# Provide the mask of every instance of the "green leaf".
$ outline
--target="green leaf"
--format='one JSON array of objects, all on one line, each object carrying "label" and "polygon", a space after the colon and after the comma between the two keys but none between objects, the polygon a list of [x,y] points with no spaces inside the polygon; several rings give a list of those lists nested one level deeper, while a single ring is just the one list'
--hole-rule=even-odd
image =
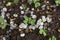
[{"label": "green leaf", "polygon": [[25,10],[27,8],[26,4],[22,4],[23,9]]},{"label": "green leaf", "polygon": [[30,17],[29,20],[29,25],[31,23],[32,19]]},{"label": "green leaf", "polygon": [[14,0],[13,3],[17,4],[19,1],[20,0]]},{"label": "green leaf", "polygon": [[60,0],[55,0],[56,5],[57,4],[60,4]]},{"label": "green leaf", "polygon": [[51,38],[48,39],[51,40]]},{"label": "green leaf", "polygon": [[43,29],[39,30],[39,34],[43,34],[43,30],[41,30]]},{"label": "green leaf", "polygon": [[52,40],[56,40],[56,37],[54,36],[52,36]]},{"label": "green leaf", "polygon": [[44,29],[40,29],[39,32],[39,34],[41,34],[45,36],[46,36],[46,33]]},{"label": "green leaf", "polygon": [[1,16],[0,17],[0,28],[4,29],[5,27],[6,29],[7,24]]},{"label": "green leaf", "polygon": [[35,8],[38,8],[40,5],[40,3],[38,2],[35,3]]},{"label": "green leaf", "polygon": [[12,2],[9,2],[5,5],[7,6],[11,6],[12,4]]}]

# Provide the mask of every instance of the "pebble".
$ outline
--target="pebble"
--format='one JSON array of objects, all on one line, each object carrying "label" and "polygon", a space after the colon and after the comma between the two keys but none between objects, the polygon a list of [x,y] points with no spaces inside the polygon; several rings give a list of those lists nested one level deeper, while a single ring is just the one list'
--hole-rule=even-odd
[{"label": "pebble", "polygon": [[43,19],[39,19],[38,21],[37,19],[37,24],[35,25],[40,25],[40,24],[42,20]]},{"label": "pebble", "polygon": [[18,15],[17,14],[13,14],[14,17],[18,17]]},{"label": "pebble", "polygon": [[31,26],[30,24],[29,29],[31,29],[35,30],[36,27],[35,26]]},{"label": "pebble", "polygon": [[42,21],[45,22],[46,21],[46,17],[44,16],[42,16]]},{"label": "pebble", "polygon": [[5,36],[4,38],[3,36],[3,40],[6,40]]},{"label": "pebble", "polygon": [[43,26],[44,24],[45,23],[41,22],[40,25]]},{"label": "pebble", "polygon": [[23,29],[27,28],[27,26],[28,24],[21,23],[19,26],[19,28],[25,28]]},{"label": "pebble", "polygon": [[7,22],[6,18],[4,21]]},{"label": "pebble", "polygon": [[4,12],[8,11],[7,10],[7,8],[5,7],[1,10]]},{"label": "pebble", "polygon": [[3,3],[6,3],[6,1],[3,1]]},{"label": "pebble", "polygon": [[52,18],[47,17],[46,19],[48,23],[52,21]]},{"label": "pebble", "polygon": [[21,14],[24,14],[24,11],[21,11]]},{"label": "pebble", "polygon": [[39,26],[39,29],[42,29],[43,27],[43,25]]},{"label": "pebble", "polygon": [[8,13],[5,15],[9,18],[10,18],[10,14]]},{"label": "pebble", "polygon": [[23,9],[22,5],[21,7],[20,5],[20,9]]},{"label": "pebble", "polygon": [[32,15],[32,17],[34,20],[37,16],[36,15]]},{"label": "pebble", "polygon": [[25,36],[25,33],[21,33],[20,36],[23,37]]},{"label": "pebble", "polygon": [[33,10],[34,10],[34,8],[30,9]]},{"label": "pebble", "polygon": [[46,2],[49,3],[49,1]]}]

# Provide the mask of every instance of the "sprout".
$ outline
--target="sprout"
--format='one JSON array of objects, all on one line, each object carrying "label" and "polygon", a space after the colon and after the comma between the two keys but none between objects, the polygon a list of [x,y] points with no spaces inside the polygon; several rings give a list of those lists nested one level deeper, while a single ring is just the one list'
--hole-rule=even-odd
[{"label": "sprout", "polygon": [[28,17],[26,15],[24,18],[24,22],[23,20],[24,23],[28,23]]},{"label": "sprout", "polygon": [[54,36],[51,36],[53,37],[48,39],[50,40],[56,40],[56,37]]},{"label": "sprout", "polygon": [[39,34],[41,34],[45,36],[46,36],[46,33],[44,29],[40,29],[39,32]]},{"label": "sprout", "polygon": [[4,29],[5,27],[6,29],[7,24],[1,16],[0,17],[0,28]]},{"label": "sprout", "polygon": [[11,6],[12,2],[9,2],[5,5],[7,6]]},{"label": "sprout", "polygon": [[60,0],[55,0],[56,5],[57,4],[60,4]]},{"label": "sprout", "polygon": [[22,4],[22,8],[25,10],[27,8],[26,4]]},{"label": "sprout", "polygon": [[13,3],[16,4],[20,1],[18,0],[14,0]]},{"label": "sprout", "polygon": [[24,19],[26,19],[22,21],[25,23],[29,23],[27,24],[35,25],[36,20],[28,17],[26,15]]},{"label": "sprout", "polygon": [[40,3],[38,2],[35,3],[35,8],[38,8],[40,5]]}]

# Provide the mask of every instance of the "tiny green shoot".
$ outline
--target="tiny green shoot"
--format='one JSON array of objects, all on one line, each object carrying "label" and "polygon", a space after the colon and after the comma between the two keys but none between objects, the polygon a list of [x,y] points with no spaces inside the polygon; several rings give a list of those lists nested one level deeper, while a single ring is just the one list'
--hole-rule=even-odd
[{"label": "tiny green shoot", "polygon": [[18,0],[14,0],[13,3],[16,4],[20,1]]},{"label": "tiny green shoot", "polygon": [[7,24],[1,16],[0,17],[0,28],[4,29],[5,27],[6,29]]},{"label": "tiny green shoot", "polygon": [[26,4],[22,4],[23,9],[25,10],[27,8]]},{"label": "tiny green shoot", "polygon": [[9,2],[5,5],[7,6],[11,6],[12,4],[12,2]]},{"label": "tiny green shoot", "polygon": [[30,25],[35,25],[36,20],[26,16],[25,17],[23,21],[25,23],[32,24]]},{"label": "tiny green shoot", "polygon": [[40,5],[40,3],[38,2],[35,3],[35,8],[38,8]]},{"label": "tiny green shoot", "polygon": [[60,0],[54,0],[56,4],[60,4]]},{"label": "tiny green shoot", "polygon": [[41,35],[46,36],[46,33],[44,29],[40,29],[39,32],[39,34],[43,34]]},{"label": "tiny green shoot", "polygon": [[51,36],[53,37],[49,38],[49,40],[57,40],[55,36]]}]

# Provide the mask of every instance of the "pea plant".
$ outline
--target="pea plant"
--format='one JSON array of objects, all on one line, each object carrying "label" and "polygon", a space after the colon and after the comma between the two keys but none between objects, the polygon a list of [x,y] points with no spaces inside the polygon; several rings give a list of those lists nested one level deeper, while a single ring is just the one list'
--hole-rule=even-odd
[{"label": "pea plant", "polygon": [[54,0],[56,4],[60,4],[60,0]]},{"label": "pea plant", "polygon": [[7,24],[1,16],[0,17],[0,28],[4,29],[5,27],[6,29]]},{"label": "pea plant", "polygon": [[39,34],[43,34],[41,35],[46,36],[46,30],[44,29],[40,29],[39,32]]},{"label": "pea plant", "polygon": [[56,40],[56,37],[55,36],[51,36],[53,37],[49,38],[49,40]]},{"label": "pea plant", "polygon": [[36,20],[28,17],[26,15],[23,21],[25,23],[32,24],[30,25],[35,25]]}]

